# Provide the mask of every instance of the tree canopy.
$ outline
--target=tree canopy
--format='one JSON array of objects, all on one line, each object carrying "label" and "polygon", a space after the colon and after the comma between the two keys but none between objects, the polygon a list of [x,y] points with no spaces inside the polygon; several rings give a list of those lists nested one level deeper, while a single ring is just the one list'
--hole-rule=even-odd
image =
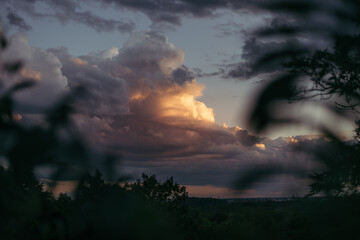
[{"label": "tree canopy", "polygon": [[173,177],[167,178],[162,184],[157,180],[155,175],[149,176],[142,172],[142,179],[137,179],[137,181],[133,183],[125,183],[124,188],[125,190],[134,192],[142,196],[146,199],[161,202],[173,202],[171,203],[179,202],[185,200],[188,196],[185,186],[180,186],[179,184],[175,183]]}]

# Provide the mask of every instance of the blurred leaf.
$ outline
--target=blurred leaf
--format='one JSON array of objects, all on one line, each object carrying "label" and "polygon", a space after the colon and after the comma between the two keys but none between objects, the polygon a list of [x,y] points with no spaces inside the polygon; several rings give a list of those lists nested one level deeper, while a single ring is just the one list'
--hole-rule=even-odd
[{"label": "blurred leaf", "polygon": [[273,37],[278,35],[283,36],[281,35],[288,36],[292,36],[300,33],[305,30],[301,28],[296,26],[290,26],[282,25],[282,26],[271,28],[267,28],[261,29],[255,33],[257,36],[262,37]]},{"label": "blurred leaf", "polygon": [[5,36],[0,32],[0,47],[1,49],[5,49],[7,47],[8,43],[8,42]]},{"label": "blurred leaf", "polygon": [[[250,116],[250,125],[254,127],[256,130],[261,131],[269,124],[276,120],[281,121],[278,119],[273,115],[275,114],[276,102],[280,100],[285,100],[289,101],[293,98],[295,89],[295,82],[299,75],[288,74],[279,77],[272,81],[263,89],[259,95],[255,104],[251,115]],[[292,121],[291,118],[283,121]]]},{"label": "blurred leaf", "polygon": [[25,80],[20,83],[16,84],[10,89],[9,93],[12,94],[13,92],[17,92],[17,91],[32,87],[36,84],[36,82],[32,80]]},{"label": "blurred leaf", "polygon": [[47,116],[47,119],[51,126],[55,127],[68,124],[69,122],[69,118],[70,114],[74,112],[74,111],[73,107],[69,104],[69,98],[65,98],[54,107],[51,109]]},{"label": "blurred leaf", "polygon": [[2,67],[3,69],[4,70],[9,73],[16,73],[23,67],[23,63],[20,61],[17,61],[13,62],[5,62]]},{"label": "blurred leaf", "polygon": [[264,65],[274,62],[278,62],[280,66],[280,62],[287,60],[288,60],[292,57],[300,55],[302,55],[308,52],[308,50],[304,48],[299,47],[295,45],[288,47],[282,49],[278,51],[275,51],[265,54],[260,58],[258,60],[253,67],[255,69],[253,70],[259,69]]}]

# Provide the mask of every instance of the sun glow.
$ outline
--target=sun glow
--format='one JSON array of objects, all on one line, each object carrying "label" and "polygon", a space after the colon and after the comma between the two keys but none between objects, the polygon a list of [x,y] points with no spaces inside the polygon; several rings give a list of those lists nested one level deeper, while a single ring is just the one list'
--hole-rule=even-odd
[{"label": "sun glow", "polygon": [[266,148],[265,144],[259,143],[255,144],[256,147],[262,150],[265,150]]},{"label": "sun glow", "polygon": [[202,91],[204,88],[204,86],[199,84],[194,80],[194,81],[187,83],[182,86],[177,85],[173,87],[168,89],[162,94],[162,98],[160,102],[160,115],[163,117],[185,117],[203,121],[215,122],[214,114],[213,109],[209,108],[202,102],[196,100],[196,98],[202,96]]}]

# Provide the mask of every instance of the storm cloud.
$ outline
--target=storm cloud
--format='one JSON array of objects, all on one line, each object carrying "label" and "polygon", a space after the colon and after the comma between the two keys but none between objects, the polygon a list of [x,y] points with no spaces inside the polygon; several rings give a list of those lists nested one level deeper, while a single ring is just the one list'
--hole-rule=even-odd
[{"label": "storm cloud", "polygon": [[[298,184],[304,184],[305,175],[316,167],[311,159],[304,153],[297,152],[293,145],[299,140],[291,138],[283,138],[274,140],[258,137],[239,127],[230,127],[216,124],[214,111],[199,99],[205,86],[197,82],[191,69],[184,65],[185,52],[169,42],[166,36],[154,31],[133,33],[122,48],[112,48],[82,56],[71,56],[65,48],[43,50],[29,46],[25,35],[13,35],[13,48],[9,48],[9,56],[33,59],[44,68],[34,63],[26,65],[27,74],[36,77],[41,76],[39,81],[51,84],[46,86],[50,89],[56,89],[61,93],[73,92],[80,86],[85,87],[85,94],[72,104],[77,111],[72,117],[79,131],[83,133],[94,149],[103,149],[124,157],[118,171],[136,176],[143,172],[157,175],[161,178],[173,175],[181,184],[228,186],[235,177],[254,167],[275,163],[293,173],[295,169],[303,174],[296,175],[294,181]],[[42,100],[33,102],[34,105],[49,102],[56,94],[40,95]],[[54,72],[58,75],[49,75]],[[18,112],[24,115],[29,113]]]}]

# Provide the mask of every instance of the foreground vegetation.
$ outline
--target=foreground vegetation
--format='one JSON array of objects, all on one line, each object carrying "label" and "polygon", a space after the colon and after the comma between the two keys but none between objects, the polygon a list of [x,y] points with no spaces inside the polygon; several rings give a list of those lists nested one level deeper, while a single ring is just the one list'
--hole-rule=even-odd
[{"label": "foreground vegetation", "polygon": [[229,203],[225,200],[190,199],[189,213],[193,215],[199,225],[199,239],[354,239],[358,238],[360,231],[357,227],[360,221],[360,209],[358,199],[354,198],[329,199],[321,198],[315,198],[311,199],[299,199],[279,201],[269,200],[240,200]]},{"label": "foreground vegetation", "polygon": [[[153,176],[144,175],[137,182],[122,184],[104,182],[98,170],[94,176],[87,175],[77,188],[72,198],[65,194],[60,194],[57,198],[49,192],[42,190],[43,185],[24,186],[14,185],[10,188],[2,186],[0,202],[2,214],[0,228],[2,239],[341,239],[357,239],[360,234],[358,226],[360,219],[360,202],[357,196],[348,197],[291,199],[235,199],[229,200],[198,198],[188,198],[186,189],[176,184],[172,177],[161,183]],[[0,175],[8,179],[3,178],[1,182],[11,181],[11,175],[3,168]]]}]

